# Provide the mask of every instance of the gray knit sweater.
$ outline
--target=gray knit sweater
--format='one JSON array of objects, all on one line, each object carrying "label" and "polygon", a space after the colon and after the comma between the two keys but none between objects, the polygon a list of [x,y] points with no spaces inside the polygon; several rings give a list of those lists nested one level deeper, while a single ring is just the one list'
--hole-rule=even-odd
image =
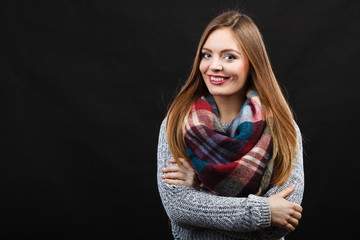
[{"label": "gray knit sweater", "polygon": [[215,195],[204,189],[198,191],[190,187],[169,185],[161,177],[163,168],[170,165],[169,160],[172,156],[169,149],[166,137],[165,120],[161,124],[158,145],[158,156],[157,179],[160,196],[164,207],[171,222],[172,232],[175,239],[282,239],[287,233],[285,229],[275,228],[270,226],[271,220],[268,197],[279,192],[292,184],[295,184],[295,191],[286,198],[290,201],[300,204],[302,200],[304,188],[303,155],[302,157],[302,140],[300,130],[296,124],[299,150],[295,160],[293,169],[290,177],[283,186],[276,186],[271,188],[262,196],[249,195],[248,197],[224,197]]}]

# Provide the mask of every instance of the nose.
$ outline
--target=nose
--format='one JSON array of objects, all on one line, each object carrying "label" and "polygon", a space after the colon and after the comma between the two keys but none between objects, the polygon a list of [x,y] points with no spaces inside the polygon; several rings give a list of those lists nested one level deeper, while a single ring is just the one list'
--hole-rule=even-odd
[{"label": "nose", "polygon": [[223,67],[220,60],[221,59],[215,58],[211,61],[210,68],[213,71],[219,71],[223,70]]}]

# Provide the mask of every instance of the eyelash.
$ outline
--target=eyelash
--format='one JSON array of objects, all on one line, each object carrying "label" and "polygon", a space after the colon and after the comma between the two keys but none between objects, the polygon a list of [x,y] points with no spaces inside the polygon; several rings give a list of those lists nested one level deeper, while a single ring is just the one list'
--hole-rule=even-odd
[{"label": "eyelash", "polygon": [[[234,56],[235,55],[229,54],[225,56],[225,59],[228,60],[234,60],[237,58]],[[227,59],[227,57],[230,57],[232,59]]]},{"label": "eyelash", "polygon": [[[202,53],[202,58],[209,58],[211,55],[208,53]],[[207,57],[207,55],[208,55],[208,56]]]},{"label": "eyelash", "polygon": [[[235,56],[231,54],[228,54],[224,56],[225,60],[228,60],[229,61],[237,59]],[[211,54],[207,53],[202,53],[202,58],[207,58],[211,57]],[[229,58],[230,56],[230,60]]]}]

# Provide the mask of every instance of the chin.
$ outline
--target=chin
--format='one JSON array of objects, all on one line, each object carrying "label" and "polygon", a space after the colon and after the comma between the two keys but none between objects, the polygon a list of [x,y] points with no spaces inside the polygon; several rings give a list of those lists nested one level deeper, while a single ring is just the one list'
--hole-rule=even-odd
[{"label": "chin", "polygon": [[223,88],[222,90],[218,89],[214,90],[215,89],[209,89],[210,94],[214,96],[224,96],[231,95],[231,92],[227,91],[226,92]]}]

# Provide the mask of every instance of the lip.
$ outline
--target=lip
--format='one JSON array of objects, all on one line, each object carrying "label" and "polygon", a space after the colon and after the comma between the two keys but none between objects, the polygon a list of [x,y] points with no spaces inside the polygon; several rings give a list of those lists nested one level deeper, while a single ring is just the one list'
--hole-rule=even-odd
[{"label": "lip", "polygon": [[[216,85],[220,85],[228,81],[230,77],[228,77],[217,75],[209,75],[209,80],[211,84]],[[210,78],[224,78],[224,80],[220,81],[215,81]]]}]

